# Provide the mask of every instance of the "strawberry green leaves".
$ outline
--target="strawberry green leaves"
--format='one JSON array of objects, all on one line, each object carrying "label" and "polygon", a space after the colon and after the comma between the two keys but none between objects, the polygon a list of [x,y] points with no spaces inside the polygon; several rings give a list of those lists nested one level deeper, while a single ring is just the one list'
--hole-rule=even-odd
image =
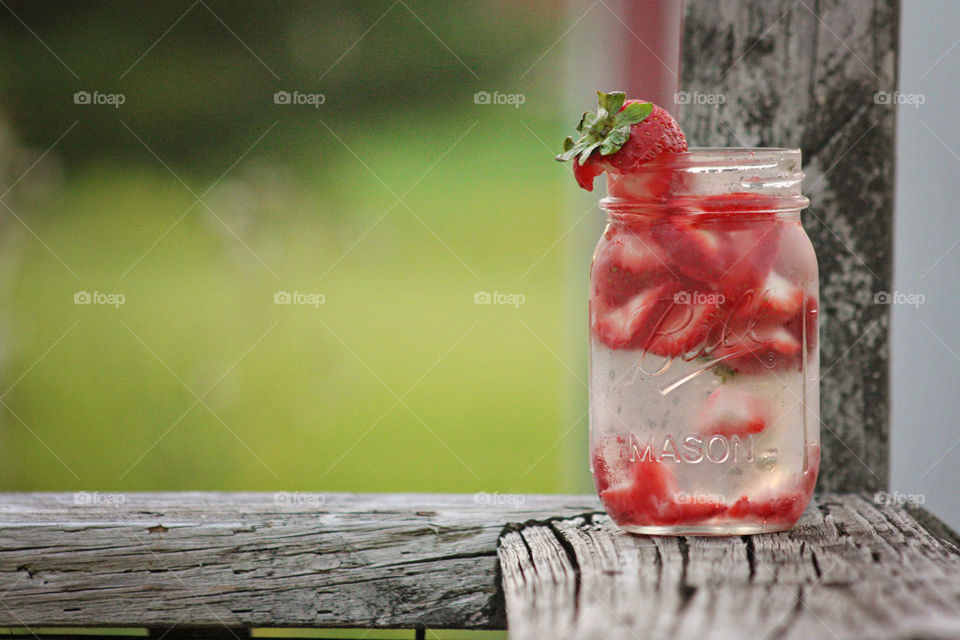
[{"label": "strawberry green leaves", "polygon": [[596,114],[585,112],[576,128],[581,137],[575,142],[572,137],[567,137],[563,145],[563,152],[555,158],[559,161],[566,161],[577,157],[579,165],[584,165],[592,153],[597,150],[604,156],[612,154],[619,150],[629,139],[632,125],[643,121],[653,111],[653,104],[648,102],[632,102],[624,107],[626,97],[623,92],[612,92],[607,94],[597,91],[599,106]]}]

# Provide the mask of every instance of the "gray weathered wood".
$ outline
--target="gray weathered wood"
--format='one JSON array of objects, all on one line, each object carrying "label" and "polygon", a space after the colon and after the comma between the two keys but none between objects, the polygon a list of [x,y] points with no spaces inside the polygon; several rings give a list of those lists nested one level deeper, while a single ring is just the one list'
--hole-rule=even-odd
[{"label": "gray weathered wood", "polygon": [[801,148],[807,177],[804,189],[812,203],[803,220],[816,248],[820,264],[823,454],[820,489],[840,491],[878,490],[886,487],[888,460],[888,412],[889,307],[873,303],[876,292],[891,291],[895,108],[874,99],[877,91],[895,92],[898,43],[899,2],[893,0],[691,0],[686,3],[681,66],[681,90],[724,97],[724,105],[696,104],[694,99],[679,108],[679,119],[691,143],[700,146],[777,146]]},{"label": "gray weathered wood", "polygon": [[788,533],[741,538],[655,538],[631,536],[614,528],[593,496],[509,496],[509,500],[463,495],[251,494],[108,494],[77,500],[70,494],[0,494],[0,626],[104,626],[232,628],[269,627],[502,628],[509,621],[513,638],[724,637],[808,637],[831,636],[883,638],[960,637],[960,558],[955,535],[923,511],[876,504],[859,495],[818,496],[796,529]]},{"label": "gray weathered wood", "polygon": [[606,515],[562,517],[511,528],[500,540],[500,551],[508,621],[512,640],[551,638],[579,639],[660,638],[682,639],[735,638],[845,638],[896,639],[960,637],[960,550],[942,533],[934,534],[901,506],[877,506],[868,496],[828,494],[816,497],[796,528],[786,533],[727,538],[631,536],[616,529]]},{"label": "gray weathered wood", "polygon": [[599,508],[596,498],[585,496],[511,496],[508,504],[496,506],[497,496],[431,495],[285,494],[233,494],[190,493],[182,494],[86,494],[80,498],[94,504],[76,506],[73,494],[0,494],[0,626],[250,626],[504,628],[504,619],[497,577],[497,540],[505,525],[551,514],[570,516]]}]

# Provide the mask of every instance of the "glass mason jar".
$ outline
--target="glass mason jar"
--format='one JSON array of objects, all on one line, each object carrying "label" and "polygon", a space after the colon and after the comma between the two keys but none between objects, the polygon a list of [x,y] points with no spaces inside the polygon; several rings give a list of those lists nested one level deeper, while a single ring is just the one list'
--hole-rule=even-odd
[{"label": "glass mason jar", "polygon": [[600,499],[616,524],[630,532],[648,534],[739,535],[790,529],[803,513],[815,485],[819,462],[818,270],[814,250],[800,223],[800,210],[810,202],[800,193],[802,175],[799,149],[704,148],[662,156],[628,175],[607,174],[608,196],[600,202],[608,214],[607,227],[596,249],[591,268],[590,432],[592,472]]}]

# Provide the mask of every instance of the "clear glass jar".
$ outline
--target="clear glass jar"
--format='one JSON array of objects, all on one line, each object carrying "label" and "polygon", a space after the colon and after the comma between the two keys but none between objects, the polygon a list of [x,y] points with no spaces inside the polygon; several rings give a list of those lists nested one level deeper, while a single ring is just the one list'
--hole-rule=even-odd
[{"label": "clear glass jar", "polygon": [[591,469],[599,496],[611,518],[626,531],[647,534],[735,535],[789,530],[803,513],[815,485],[819,462],[818,270],[814,250],[800,223],[800,212],[809,202],[800,192],[802,176],[799,150],[715,148],[664,155],[628,175],[607,175],[608,196],[600,202],[608,214],[607,227],[595,251],[591,271],[590,320],[591,327],[590,388]]}]

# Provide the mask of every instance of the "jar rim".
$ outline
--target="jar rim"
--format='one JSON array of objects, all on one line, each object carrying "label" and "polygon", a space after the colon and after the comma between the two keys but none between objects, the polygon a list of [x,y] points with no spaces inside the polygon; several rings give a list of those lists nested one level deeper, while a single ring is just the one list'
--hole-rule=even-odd
[{"label": "jar rim", "polygon": [[780,167],[800,170],[801,152],[800,148],[774,147],[691,147],[687,151],[679,152],[665,153],[651,161],[634,168],[633,173],[656,172],[667,166],[678,167],[688,167],[692,165],[717,166],[730,166],[730,168],[765,168]]},{"label": "jar rim", "polygon": [[[758,212],[758,201],[748,202],[752,198],[764,196],[762,211],[771,212],[799,211],[810,204],[800,189],[804,176],[801,167],[801,150],[796,148],[762,147],[694,147],[684,152],[663,154],[625,174],[607,170],[607,197],[601,200],[601,207],[613,213],[661,213],[679,210],[695,213],[698,199],[707,196],[725,196],[724,212],[733,215],[740,213],[739,203],[745,207],[745,211]],[[653,192],[646,185],[655,185]],[[664,176],[670,186],[664,186]]]}]

